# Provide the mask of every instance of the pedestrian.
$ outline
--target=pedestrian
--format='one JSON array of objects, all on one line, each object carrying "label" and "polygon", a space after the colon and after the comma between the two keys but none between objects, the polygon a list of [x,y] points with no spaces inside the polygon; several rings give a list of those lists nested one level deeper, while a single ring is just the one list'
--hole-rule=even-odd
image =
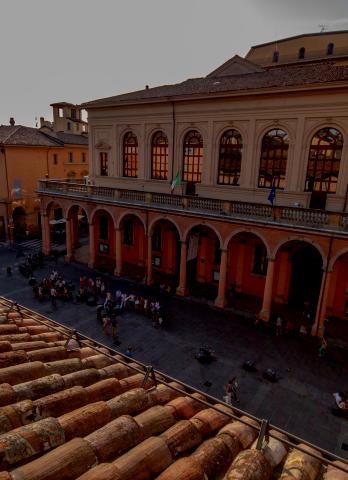
[{"label": "pedestrian", "polygon": [[50,291],[50,295],[51,299],[52,308],[55,309],[57,308],[56,300],[57,296],[57,292],[54,286],[52,286]]},{"label": "pedestrian", "polygon": [[116,342],[118,338],[117,327],[118,329],[118,324],[116,319],[116,315],[114,314],[112,314],[111,319],[111,331],[112,337],[115,343],[115,340]]},{"label": "pedestrian", "polygon": [[230,404],[231,406],[232,402],[232,398],[233,396],[233,400],[239,403],[238,392],[238,388],[239,386],[236,377],[232,377],[225,386],[225,395],[226,403]]},{"label": "pedestrian", "polygon": [[282,334],[282,319],[279,315],[276,320],[276,336],[278,336]]},{"label": "pedestrian", "polygon": [[8,277],[12,276],[12,270],[11,266],[7,266],[6,270],[7,274],[7,276],[10,276]]},{"label": "pedestrian", "polygon": [[319,357],[323,357],[327,352],[327,340],[323,336],[321,343],[321,344],[319,348]]},{"label": "pedestrian", "polygon": [[110,334],[109,330],[110,322],[110,317],[106,315],[103,315],[103,331],[105,335],[109,335]]},{"label": "pedestrian", "polygon": [[128,346],[126,351],[125,354],[127,357],[132,358],[134,357],[133,349],[132,346]]}]

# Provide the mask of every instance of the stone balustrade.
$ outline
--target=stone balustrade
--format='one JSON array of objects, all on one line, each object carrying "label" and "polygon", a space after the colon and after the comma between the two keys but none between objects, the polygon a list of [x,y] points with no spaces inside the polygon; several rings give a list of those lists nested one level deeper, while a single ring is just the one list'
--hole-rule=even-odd
[{"label": "stone balustrade", "polygon": [[207,216],[246,220],[253,222],[261,221],[287,225],[325,230],[337,230],[348,235],[348,213],[326,211],[286,206],[274,206],[249,202],[231,201],[194,196],[194,197],[116,188],[97,186],[63,180],[39,180],[38,194],[46,194],[71,197],[75,198],[109,202],[117,204],[142,205],[146,206],[151,204],[151,208],[190,212]]}]

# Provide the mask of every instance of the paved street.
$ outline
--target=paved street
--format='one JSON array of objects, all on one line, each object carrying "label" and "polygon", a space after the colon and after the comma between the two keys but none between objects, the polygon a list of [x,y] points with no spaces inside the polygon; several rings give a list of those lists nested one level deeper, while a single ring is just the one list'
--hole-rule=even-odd
[{"label": "paved street", "polygon": [[[240,387],[240,403],[238,407],[258,417],[269,419],[271,423],[337,454],[348,459],[348,452],[341,448],[342,443],[348,444],[348,420],[337,418],[330,413],[330,408],[334,405],[332,392],[348,389],[348,368],[346,352],[335,350],[326,358],[319,358],[317,341],[312,338],[293,338],[277,337],[270,333],[257,330],[248,319],[215,310],[205,305],[173,297],[160,301],[169,317],[160,331],[153,328],[149,319],[136,313],[126,313],[118,319],[121,344],[118,349],[124,353],[128,345],[132,345],[137,359],[215,396],[221,399],[224,385],[231,376],[237,375]],[[19,274],[16,265],[23,261],[3,246],[0,250],[0,295],[13,299],[24,305],[67,325],[74,326],[77,330],[112,347],[112,340],[103,334],[100,324],[96,320],[95,307],[58,302],[58,309],[52,313],[48,300],[41,304],[33,299],[32,288],[28,286],[28,280]],[[201,365],[194,358],[195,351],[202,344],[211,345],[218,359],[209,365]],[[58,269],[66,279],[71,279],[77,284],[79,276],[87,270],[78,265],[66,265],[60,260]],[[136,287],[109,277],[105,277],[113,293],[117,287],[127,292],[138,291]],[[278,383],[271,383],[262,378],[262,372],[269,367],[277,369],[281,378]],[[247,373],[241,368],[241,364],[248,359],[255,361],[259,372]],[[45,268],[35,272],[39,279],[48,273],[47,261]],[[11,278],[6,277],[6,265],[13,265],[14,271]],[[211,382],[211,387],[204,386],[205,382]]]}]

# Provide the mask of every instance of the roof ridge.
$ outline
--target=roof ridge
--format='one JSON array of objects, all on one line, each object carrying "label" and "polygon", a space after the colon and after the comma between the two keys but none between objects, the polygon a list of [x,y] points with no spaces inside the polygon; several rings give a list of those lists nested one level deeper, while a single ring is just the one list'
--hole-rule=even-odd
[{"label": "roof ridge", "polygon": [[22,125],[15,126],[18,127],[13,130],[15,131],[13,131],[5,138],[3,142],[0,142],[4,144],[14,135],[14,134],[18,132],[21,127],[22,129]]}]

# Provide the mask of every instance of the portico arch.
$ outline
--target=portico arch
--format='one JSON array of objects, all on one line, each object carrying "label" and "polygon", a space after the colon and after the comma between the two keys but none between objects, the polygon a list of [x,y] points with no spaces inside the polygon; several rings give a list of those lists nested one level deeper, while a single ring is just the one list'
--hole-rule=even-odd
[{"label": "portico arch", "polygon": [[109,272],[113,272],[115,265],[115,225],[113,217],[109,210],[105,208],[98,208],[93,211],[91,215],[89,234],[90,252],[90,258],[89,263],[91,267],[95,266]]},{"label": "portico arch", "polygon": [[151,256],[153,283],[166,286],[172,289],[178,285],[180,269],[180,254],[181,250],[180,235],[180,231],[177,225],[170,219],[165,218],[156,218],[149,226],[149,235],[151,238]]},{"label": "portico arch", "polygon": [[119,239],[117,240],[118,246],[117,245],[119,259],[118,264],[117,275],[124,275],[134,280],[141,281],[144,279],[146,273],[147,257],[147,242],[145,225],[140,217],[132,212],[127,212],[119,218],[117,229]]},{"label": "portico arch", "polygon": [[89,243],[89,218],[88,211],[83,207],[77,204],[68,207],[66,212],[67,250],[67,259],[73,258],[82,263],[88,263]]}]

